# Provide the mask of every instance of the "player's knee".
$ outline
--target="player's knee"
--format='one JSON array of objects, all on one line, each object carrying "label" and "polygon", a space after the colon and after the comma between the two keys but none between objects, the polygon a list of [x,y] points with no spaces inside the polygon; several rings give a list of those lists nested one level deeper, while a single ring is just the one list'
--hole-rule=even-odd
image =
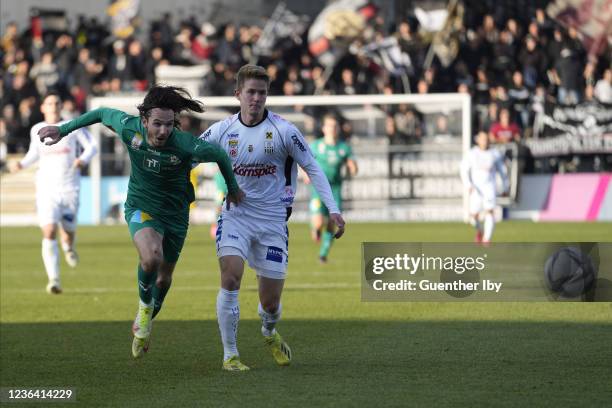
[{"label": "player's knee", "polygon": [[239,277],[233,274],[227,273],[222,273],[222,287],[227,290],[236,290],[240,289],[240,285],[241,281]]},{"label": "player's knee", "polygon": [[151,253],[141,259],[141,266],[144,271],[148,273],[156,272],[161,264],[162,260],[161,251],[159,254],[153,251]]},{"label": "player's knee", "polygon": [[278,299],[262,299],[261,302],[262,308],[267,312],[273,314],[277,312],[279,308],[280,302]]}]

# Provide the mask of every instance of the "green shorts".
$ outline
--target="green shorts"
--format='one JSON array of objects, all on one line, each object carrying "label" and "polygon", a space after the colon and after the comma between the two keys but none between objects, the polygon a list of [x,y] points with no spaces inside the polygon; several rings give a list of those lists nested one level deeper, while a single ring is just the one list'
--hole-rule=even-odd
[{"label": "green shorts", "polygon": [[138,209],[130,208],[125,208],[125,218],[128,225],[131,236],[133,240],[136,232],[144,228],[152,228],[163,236],[162,247],[164,261],[168,263],[174,263],[178,261],[187,233],[187,228],[178,227],[182,224],[178,218],[176,223],[171,223],[166,220],[155,219],[147,213]]},{"label": "green shorts", "polygon": [[[311,215],[322,215],[326,217],[329,216],[329,211],[325,205],[322,202],[316,190],[312,189],[312,193],[309,207]],[[341,212],[342,208],[341,186],[332,185],[331,187],[332,193],[334,200],[338,207]]]}]

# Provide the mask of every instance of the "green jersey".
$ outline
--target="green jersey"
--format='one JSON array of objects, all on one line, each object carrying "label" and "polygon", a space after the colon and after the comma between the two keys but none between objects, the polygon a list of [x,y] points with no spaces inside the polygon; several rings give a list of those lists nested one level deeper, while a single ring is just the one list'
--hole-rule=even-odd
[{"label": "green jersey", "polygon": [[352,159],[352,150],[346,143],[339,141],[334,145],[329,145],[325,143],[323,139],[316,139],[311,145],[311,149],[316,160],[324,172],[331,186],[339,186],[342,184],[341,169],[348,159]]},{"label": "green jersey", "polygon": [[190,181],[190,172],[192,168],[192,161],[203,162],[217,162],[231,193],[239,190],[228,156],[222,149],[199,139],[188,133],[174,129],[164,147],[151,147],[147,141],[147,132],[139,117],[130,115],[118,110],[102,108],[88,112],[77,118],[60,126],[61,135],[65,136],[76,129],[100,122],[118,134],[127,148],[131,162],[131,172],[128,187],[126,207],[136,208],[152,215],[163,218],[178,217],[187,225],[189,204],[194,201],[195,197],[193,186]]}]

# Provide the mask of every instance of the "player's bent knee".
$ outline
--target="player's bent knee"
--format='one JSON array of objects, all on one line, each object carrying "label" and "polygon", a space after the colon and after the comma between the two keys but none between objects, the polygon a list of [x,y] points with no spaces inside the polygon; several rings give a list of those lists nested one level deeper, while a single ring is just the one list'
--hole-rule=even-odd
[{"label": "player's bent knee", "polygon": [[223,273],[222,271],[222,275],[221,279],[222,283],[222,287],[227,290],[236,290],[240,289],[240,286],[241,280],[239,276],[234,274],[228,273]]},{"label": "player's bent knee", "polygon": [[260,301],[263,309],[267,312],[273,314],[277,312],[279,308],[280,302],[279,300],[273,299],[275,300],[267,299],[263,299]]},{"label": "player's bent knee", "polygon": [[147,273],[151,273],[156,272],[161,264],[162,260],[161,253],[157,254],[153,253],[147,256],[142,258],[140,262],[143,270]]},{"label": "player's bent knee", "polygon": [[156,286],[161,289],[164,288],[169,288],[172,282],[172,277],[163,275],[160,274],[157,279],[156,282]]}]

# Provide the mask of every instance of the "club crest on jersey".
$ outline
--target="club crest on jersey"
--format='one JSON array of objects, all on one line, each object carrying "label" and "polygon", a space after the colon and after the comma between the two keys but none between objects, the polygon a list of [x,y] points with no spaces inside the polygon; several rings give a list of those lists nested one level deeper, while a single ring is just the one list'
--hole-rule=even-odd
[{"label": "club crest on jersey", "polygon": [[273,141],[269,141],[267,139],[264,143],[264,152],[267,154],[271,154],[274,152],[273,145]]},{"label": "club crest on jersey", "polygon": [[253,149],[253,145],[248,145],[248,152],[253,152],[254,148]]},{"label": "club crest on jersey", "polygon": [[131,143],[130,145],[132,149],[137,150],[139,149],[143,142],[143,138],[141,134],[139,133],[135,133],[131,141]]},{"label": "club crest on jersey", "polygon": [[169,158],[170,164],[173,165],[177,165],[181,163],[181,160],[175,155],[170,155]]},{"label": "club crest on jersey", "polygon": [[237,149],[235,148],[230,148],[230,149],[229,153],[231,157],[236,157],[237,155]]},{"label": "club crest on jersey", "polygon": [[228,140],[228,145],[231,147],[236,148],[238,145],[238,140],[230,140],[232,139]]},{"label": "club crest on jersey", "polygon": [[273,139],[273,135],[271,131],[270,132],[266,132],[266,140],[271,140]]}]

